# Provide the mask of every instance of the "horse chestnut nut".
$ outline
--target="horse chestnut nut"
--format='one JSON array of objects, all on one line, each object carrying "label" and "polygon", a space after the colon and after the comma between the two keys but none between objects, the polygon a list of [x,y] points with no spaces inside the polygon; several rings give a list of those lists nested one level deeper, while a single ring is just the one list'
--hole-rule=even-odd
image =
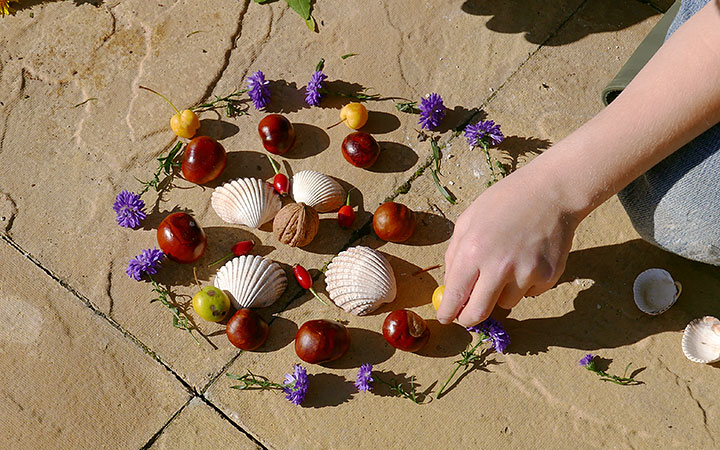
[{"label": "horse chestnut nut", "polygon": [[264,147],[268,152],[279,155],[286,153],[293,145],[296,138],[296,134],[293,125],[288,119],[281,115],[277,114],[270,114],[263,118],[258,125],[258,131]]},{"label": "horse chestnut nut", "polygon": [[385,340],[394,347],[404,351],[415,352],[419,350],[428,342],[430,335],[430,331],[425,321],[417,314],[412,311],[402,309],[391,312],[384,321],[382,330]]},{"label": "horse chestnut nut", "polygon": [[226,333],[229,340],[234,346],[243,350],[254,350],[259,347],[266,341],[269,334],[269,326],[263,318],[257,313],[250,309],[239,309],[227,323]]},{"label": "horse chestnut nut", "polygon": [[205,233],[191,215],[182,212],[178,212],[169,215],[162,221],[158,227],[157,234],[157,239],[160,249],[171,259],[180,263],[192,263],[198,260],[203,254],[206,248],[207,243]]},{"label": "horse chestnut nut", "polygon": [[226,152],[223,146],[214,139],[207,136],[197,136],[189,142],[184,152],[181,169],[184,178],[189,181],[198,184],[203,184],[216,179],[222,173],[226,166],[227,158]]},{"label": "horse chestnut nut", "polygon": [[295,351],[299,358],[308,363],[315,364],[323,363],[333,361],[343,356],[348,350],[350,343],[350,336],[347,328],[338,322],[321,319],[305,322],[299,329],[296,335],[295,344]]},{"label": "horse chestnut nut", "polygon": [[373,216],[373,228],[378,237],[386,241],[397,242],[403,242],[409,239],[415,231],[416,226],[416,222],[413,211],[400,203],[390,202],[386,202],[377,208]]}]

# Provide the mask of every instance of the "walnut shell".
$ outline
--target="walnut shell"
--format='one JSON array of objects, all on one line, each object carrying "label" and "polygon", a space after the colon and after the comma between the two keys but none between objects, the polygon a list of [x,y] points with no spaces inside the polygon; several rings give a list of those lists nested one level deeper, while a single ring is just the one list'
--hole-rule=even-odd
[{"label": "walnut shell", "polygon": [[319,217],[317,212],[311,207],[303,203],[292,203],[283,207],[276,215],[273,222],[273,232],[275,236],[279,241],[292,247],[301,247],[307,245],[313,240],[317,233],[319,228]]}]

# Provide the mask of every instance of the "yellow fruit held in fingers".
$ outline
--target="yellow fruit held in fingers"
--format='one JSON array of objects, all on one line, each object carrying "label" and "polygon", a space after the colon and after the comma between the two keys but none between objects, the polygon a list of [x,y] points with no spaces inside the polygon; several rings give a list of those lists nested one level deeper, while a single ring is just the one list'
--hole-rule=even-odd
[{"label": "yellow fruit held in fingers", "polygon": [[192,110],[186,109],[173,115],[170,120],[170,127],[177,136],[189,139],[193,138],[197,130],[200,126],[198,117]]},{"label": "yellow fruit held in fingers", "polygon": [[355,102],[345,105],[340,112],[340,119],[350,128],[356,130],[362,128],[366,123],[368,119],[368,110],[360,103]]},{"label": "yellow fruit held in fingers", "polygon": [[444,294],[444,290],[445,286],[441,285],[437,287],[433,293],[432,298],[432,303],[435,310],[438,310]]}]

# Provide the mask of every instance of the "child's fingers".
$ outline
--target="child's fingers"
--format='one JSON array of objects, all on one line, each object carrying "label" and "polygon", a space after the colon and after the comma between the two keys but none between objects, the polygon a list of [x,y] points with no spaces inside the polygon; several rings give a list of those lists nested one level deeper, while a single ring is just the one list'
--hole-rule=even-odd
[{"label": "child's fingers", "polygon": [[480,274],[467,303],[458,317],[458,322],[462,325],[466,327],[474,325],[484,320],[489,317],[501,293],[505,286],[504,282],[484,276]]},{"label": "child's fingers", "polygon": [[511,309],[518,304],[520,300],[524,297],[525,291],[516,284],[518,283],[511,281],[505,286],[498,299],[496,305],[504,309]]},{"label": "child's fingers", "polygon": [[442,301],[438,309],[437,316],[439,322],[445,324],[452,322],[456,317],[470,295],[474,285],[478,277],[478,273],[477,269],[457,264],[453,264],[451,268],[445,273],[445,281],[446,283]]}]

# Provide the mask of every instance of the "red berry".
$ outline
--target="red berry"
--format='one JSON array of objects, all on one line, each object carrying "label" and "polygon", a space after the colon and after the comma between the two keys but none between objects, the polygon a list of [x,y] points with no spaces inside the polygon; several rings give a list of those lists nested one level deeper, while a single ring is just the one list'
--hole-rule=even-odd
[{"label": "red berry", "polygon": [[338,223],[341,228],[350,228],[354,222],[355,214],[353,209],[350,205],[342,206],[338,212]]},{"label": "red berry", "polygon": [[247,255],[253,249],[254,245],[254,241],[241,241],[233,245],[231,249],[232,253],[236,256],[240,256]]},{"label": "red berry", "polygon": [[313,282],[312,278],[306,269],[300,265],[296,264],[293,268],[294,274],[299,285],[304,289],[311,289]]},{"label": "red berry", "polygon": [[287,193],[289,185],[289,181],[287,176],[281,173],[277,173],[273,180],[273,186],[275,190],[278,194],[283,195]]}]

